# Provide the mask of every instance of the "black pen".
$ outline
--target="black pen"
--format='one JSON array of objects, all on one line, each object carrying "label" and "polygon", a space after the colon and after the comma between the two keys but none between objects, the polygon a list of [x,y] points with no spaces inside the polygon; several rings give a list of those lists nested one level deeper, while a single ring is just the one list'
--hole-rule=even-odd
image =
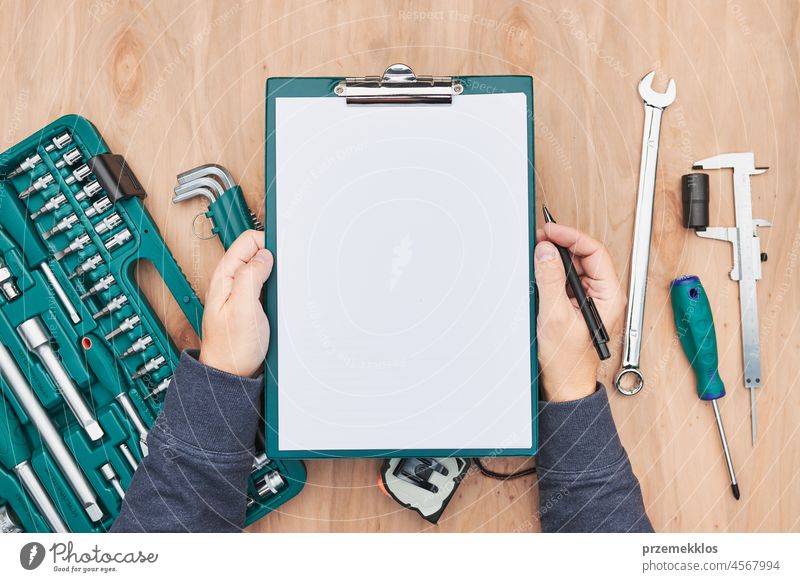
[{"label": "black pen", "polygon": [[[611,354],[607,346],[609,336],[591,297],[587,297],[584,291],[579,277],[575,270],[569,251],[558,245],[554,245],[558,250],[564,266],[569,286],[572,290],[588,328],[595,348],[601,361],[610,358]],[[551,213],[543,206],[544,219],[546,223],[556,223]]]}]

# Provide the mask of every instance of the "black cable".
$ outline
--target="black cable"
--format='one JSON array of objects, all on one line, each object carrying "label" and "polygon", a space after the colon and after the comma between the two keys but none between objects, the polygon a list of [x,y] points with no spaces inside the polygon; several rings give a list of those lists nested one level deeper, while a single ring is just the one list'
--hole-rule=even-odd
[{"label": "black cable", "polygon": [[490,478],[501,480],[510,480],[519,478],[536,473],[536,467],[535,465],[526,469],[510,473],[499,473],[486,468],[479,458],[474,458],[473,461],[483,475]]}]

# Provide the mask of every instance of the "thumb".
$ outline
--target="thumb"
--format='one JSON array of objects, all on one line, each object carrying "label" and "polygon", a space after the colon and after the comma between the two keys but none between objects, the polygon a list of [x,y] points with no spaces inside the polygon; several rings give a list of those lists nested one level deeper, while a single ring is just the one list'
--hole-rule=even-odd
[{"label": "thumb", "polygon": [[267,250],[262,249],[257,252],[248,263],[238,268],[235,272],[233,285],[231,295],[231,299],[237,302],[258,299],[262,288],[269,276],[272,270],[274,262],[272,254]]},{"label": "thumb", "polygon": [[567,322],[572,313],[573,307],[566,293],[566,273],[557,249],[553,244],[547,241],[542,241],[536,245],[534,255],[534,267],[535,277],[539,293],[539,300],[540,304],[539,317],[542,323],[554,320],[560,322]]}]

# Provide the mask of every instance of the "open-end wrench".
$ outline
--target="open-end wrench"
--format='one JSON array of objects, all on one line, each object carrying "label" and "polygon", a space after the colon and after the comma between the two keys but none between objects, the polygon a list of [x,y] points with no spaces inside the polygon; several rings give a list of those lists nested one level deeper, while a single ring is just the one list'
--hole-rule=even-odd
[{"label": "open-end wrench", "polygon": [[[644,380],[639,368],[650,248],[661,119],[664,109],[674,101],[676,96],[676,85],[674,80],[669,81],[666,92],[660,93],[653,90],[652,83],[656,73],[652,70],[639,82],[638,91],[643,100],[645,116],[639,178],[627,308],[624,341],[624,351],[622,367],[615,380],[616,389],[624,395],[634,395],[642,389]],[[622,382],[623,377],[630,374],[635,376],[634,384],[629,388],[623,387]]]}]

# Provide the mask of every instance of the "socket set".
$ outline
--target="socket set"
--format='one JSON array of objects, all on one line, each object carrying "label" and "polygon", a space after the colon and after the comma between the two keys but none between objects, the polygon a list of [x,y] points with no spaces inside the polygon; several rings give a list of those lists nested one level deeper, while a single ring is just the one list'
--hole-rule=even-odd
[{"label": "socket set", "polygon": [[[139,260],[152,262],[195,332],[201,333],[202,306],[144,206],[145,191],[123,158],[112,153],[94,126],[82,117],[71,115],[60,118],[0,155],[0,419],[0,530],[32,532],[101,532],[111,527],[136,467],[147,453],[145,438],[160,410],[180,354],[137,283],[134,271]],[[245,204],[241,189],[223,167],[209,164],[179,175],[175,202],[202,195],[210,200],[206,214],[226,248],[243,230],[259,226]],[[273,461],[257,450],[248,490],[247,525],[298,494],[305,482],[305,466],[299,461]]]}]

